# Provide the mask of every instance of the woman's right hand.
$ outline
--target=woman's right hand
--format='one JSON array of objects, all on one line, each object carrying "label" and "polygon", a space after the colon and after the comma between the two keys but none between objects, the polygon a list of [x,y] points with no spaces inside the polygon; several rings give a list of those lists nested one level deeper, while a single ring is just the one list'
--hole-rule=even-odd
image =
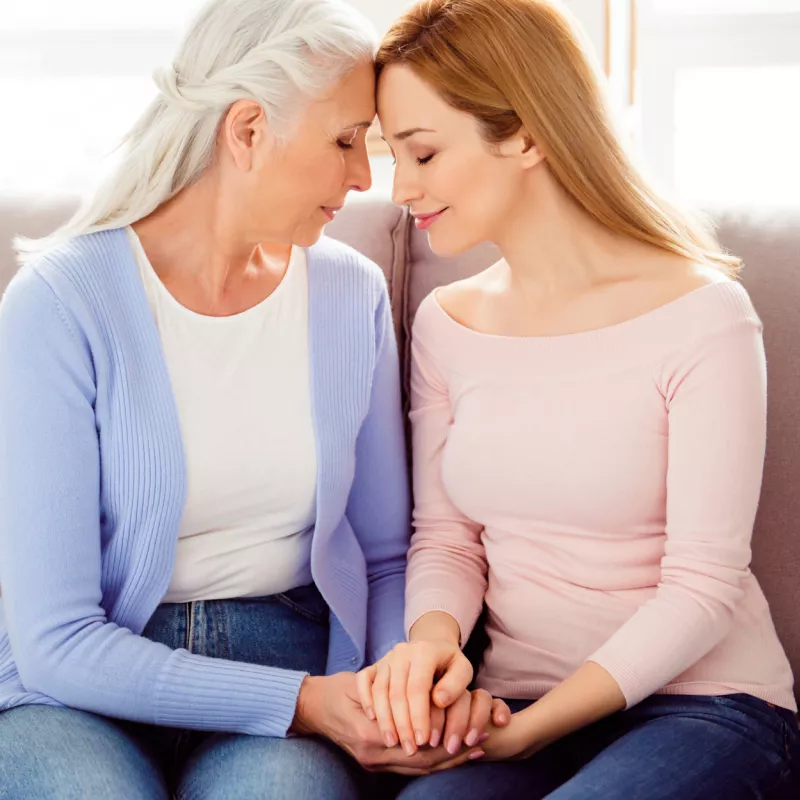
[{"label": "woman's right hand", "polygon": [[490,717],[508,716],[507,709],[501,702],[494,703],[487,692],[466,692],[473,676],[473,668],[458,646],[457,638],[425,639],[399,644],[382,659],[358,673],[358,687],[361,704],[367,717],[377,720],[387,748],[400,744],[408,755],[425,745],[438,746],[441,741],[450,753],[458,753],[464,741],[469,747],[477,743]]}]

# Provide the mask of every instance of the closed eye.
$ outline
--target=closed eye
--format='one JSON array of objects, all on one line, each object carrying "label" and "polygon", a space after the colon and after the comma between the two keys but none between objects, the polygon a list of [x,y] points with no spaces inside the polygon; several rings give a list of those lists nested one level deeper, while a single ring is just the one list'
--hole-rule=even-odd
[{"label": "closed eye", "polygon": [[423,158],[417,158],[416,160],[418,164],[418,165],[422,166],[430,162],[434,156],[436,154],[432,154],[428,156]]},{"label": "closed eye", "polygon": [[344,142],[340,140],[337,140],[337,144],[340,149],[347,150],[353,149],[353,145],[350,143]]}]

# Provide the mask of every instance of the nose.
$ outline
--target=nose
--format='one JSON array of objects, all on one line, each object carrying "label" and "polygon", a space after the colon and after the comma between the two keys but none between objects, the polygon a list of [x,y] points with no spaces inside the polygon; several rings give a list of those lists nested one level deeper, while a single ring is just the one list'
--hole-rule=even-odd
[{"label": "nose", "polygon": [[422,192],[419,185],[400,165],[399,160],[395,165],[394,171],[392,193],[392,202],[399,206],[410,205],[416,200],[420,199]]},{"label": "nose", "polygon": [[351,153],[351,157],[347,160],[348,168],[346,179],[346,185],[349,190],[364,192],[369,190],[372,185],[372,177],[368,153],[366,147],[354,147]]}]

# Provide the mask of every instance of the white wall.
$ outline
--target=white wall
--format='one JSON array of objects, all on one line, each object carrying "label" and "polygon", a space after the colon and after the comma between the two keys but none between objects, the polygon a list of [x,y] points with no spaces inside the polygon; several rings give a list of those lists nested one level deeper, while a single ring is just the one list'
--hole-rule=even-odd
[{"label": "white wall", "polygon": [[[563,0],[564,4],[569,7],[582,24],[589,38],[597,49],[598,55],[602,60],[605,37],[605,0]],[[413,3],[408,0],[348,0],[375,24],[380,34],[384,33],[394,19]]]},{"label": "white wall", "polygon": [[379,35],[384,34],[393,20],[399,16],[406,8],[414,4],[406,0],[348,0],[349,3],[357,8],[366,16],[371,20],[378,30]]},{"label": "white wall", "polygon": [[596,50],[596,56],[600,61],[602,67],[605,57],[606,21],[606,0],[563,0],[563,2],[577,18],[589,40],[593,43]]}]

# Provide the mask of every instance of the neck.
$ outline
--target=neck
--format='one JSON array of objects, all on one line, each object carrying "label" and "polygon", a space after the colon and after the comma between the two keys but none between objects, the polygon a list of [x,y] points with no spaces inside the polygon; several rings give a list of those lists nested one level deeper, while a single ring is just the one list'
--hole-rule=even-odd
[{"label": "neck", "polygon": [[594,219],[569,197],[543,164],[531,178],[514,204],[513,212],[505,216],[505,222],[492,238],[500,250],[510,273],[509,280],[526,294],[552,296],[577,292],[594,284],[630,273],[645,251],[653,251],[650,246],[614,233]]},{"label": "neck", "polygon": [[246,273],[278,270],[282,274],[292,248],[284,244],[267,244],[254,240],[243,227],[247,215],[240,201],[229,197],[217,184],[213,176],[208,174],[132,226],[141,240],[151,262],[162,279],[189,279],[212,302],[218,301],[229,289],[242,281]]}]

